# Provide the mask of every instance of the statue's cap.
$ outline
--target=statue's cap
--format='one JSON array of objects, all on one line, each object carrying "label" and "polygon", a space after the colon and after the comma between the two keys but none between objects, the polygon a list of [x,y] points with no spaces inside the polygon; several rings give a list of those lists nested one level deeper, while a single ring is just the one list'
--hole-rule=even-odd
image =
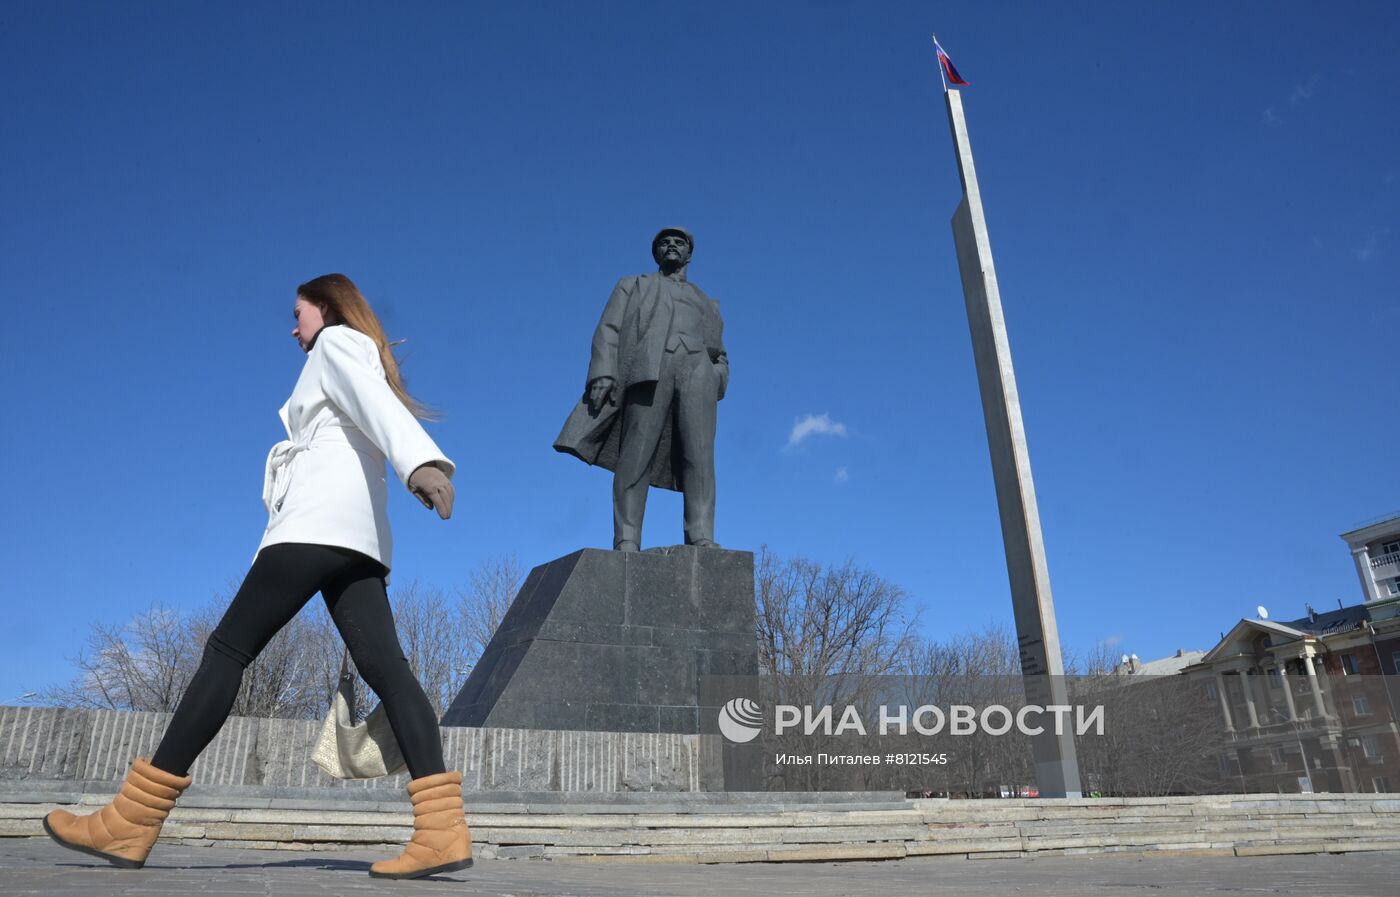
[{"label": "statue's cap", "polygon": [[654,237],[652,243],[653,250],[661,238],[667,235],[674,234],[679,235],[685,238],[689,244],[692,254],[694,250],[694,239],[692,234],[684,227],[672,227],[663,227]]}]

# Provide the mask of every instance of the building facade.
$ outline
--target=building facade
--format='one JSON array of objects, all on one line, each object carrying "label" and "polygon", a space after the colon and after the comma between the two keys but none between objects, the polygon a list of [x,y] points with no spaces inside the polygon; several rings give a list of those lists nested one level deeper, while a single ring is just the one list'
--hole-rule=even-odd
[{"label": "building facade", "polygon": [[1400,513],[1371,523],[1341,535],[1351,550],[1366,602],[1383,601],[1400,597]]},{"label": "building facade", "polygon": [[1233,779],[1238,789],[1289,792],[1392,792],[1400,790],[1400,598],[1400,516],[1394,516],[1341,535],[1351,547],[1363,588],[1363,602],[1320,613],[1308,605],[1305,617],[1282,622],[1265,619],[1242,619],[1199,662],[1182,669],[1218,707],[1224,737],[1217,770],[1223,786]]}]

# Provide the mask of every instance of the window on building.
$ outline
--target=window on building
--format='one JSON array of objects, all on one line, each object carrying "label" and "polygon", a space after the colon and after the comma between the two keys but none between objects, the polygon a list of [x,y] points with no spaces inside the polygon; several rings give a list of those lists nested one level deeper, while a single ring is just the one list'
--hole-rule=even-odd
[{"label": "window on building", "polygon": [[1381,555],[1400,553],[1400,540],[1383,542],[1380,551]]},{"label": "window on building", "polygon": [[1367,716],[1371,714],[1371,710],[1367,696],[1363,694],[1352,696],[1352,705],[1356,716]]},{"label": "window on building", "polygon": [[1388,592],[1391,595],[1400,595],[1400,577],[1396,577],[1385,581]]},{"label": "window on building", "polygon": [[1341,669],[1344,675],[1354,675],[1359,673],[1359,665],[1356,656],[1352,654],[1342,654],[1340,660]]},{"label": "window on building", "polygon": [[1217,756],[1218,773],[1222,778],[1230,776],[1230,765],[1229,760],[1226,754],[1222,753]]},{"label": "window on building", "polygon": [[1279,688],[1282,684],[1282,678],[1280,670],[1276,667],[1268,669],[1267,674],[1268,682],[1271,688]]},{"label": "window on building", "polygon": [[1400,651],[1393,652],[1391,657],[1393,670],[1396,674],[1400,674]]},{"label": "window on building", "polygon": [[[1218,700],[1218,690],[1215,681],[1207,681],[1205,684],[1205,691],[1208,699],[1213,700]],[[1395,652],[1395,661],[1397,665],[1397,670],[1400,670],[1400,651]]]},{"label": "window on building", "polygon": [[1375,793],[1390,793],[1390,787],[1388,779],[1382,776],[1372,777],[1373,789]]},{"label": "window on building", "polygon": [[1367,735],[1362,738],[1362,748],[1364,756],[1369,760],[1380,761],[1381,755],[1379,741],[1375,735]]},{"label": "window on building", "polygon": [[1283,765],[1285,761],[1285,755],[1282,746],[1276,745],[1271,748],[1271,758],[1274,765]]}]

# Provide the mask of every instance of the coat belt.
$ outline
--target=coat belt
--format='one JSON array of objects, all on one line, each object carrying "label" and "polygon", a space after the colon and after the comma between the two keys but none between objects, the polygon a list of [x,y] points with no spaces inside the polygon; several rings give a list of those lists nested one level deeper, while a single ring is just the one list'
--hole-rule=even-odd
[{"label": "coat belt", "polygon": [[266,460],[263,500],[270,514],[279,509],[290,485],[290,465],[295,456],[311,448],[311,442],[294,442],[290,440],[284,440],[274,445]]}]

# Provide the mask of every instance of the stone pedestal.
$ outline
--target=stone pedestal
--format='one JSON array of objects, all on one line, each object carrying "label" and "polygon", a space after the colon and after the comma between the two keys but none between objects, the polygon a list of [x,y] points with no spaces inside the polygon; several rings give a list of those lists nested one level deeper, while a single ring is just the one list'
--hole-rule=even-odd
[{"label": "stone pedestal", "polygon": [[717,732],[718,706],[702,706],[697,679],[703,675],[757,676],[753,554],[745,551],[677,546],[634,552],[584,549],[533,569],[471,675],[443,717],[443,725],[535,729],[710,734]]}]

